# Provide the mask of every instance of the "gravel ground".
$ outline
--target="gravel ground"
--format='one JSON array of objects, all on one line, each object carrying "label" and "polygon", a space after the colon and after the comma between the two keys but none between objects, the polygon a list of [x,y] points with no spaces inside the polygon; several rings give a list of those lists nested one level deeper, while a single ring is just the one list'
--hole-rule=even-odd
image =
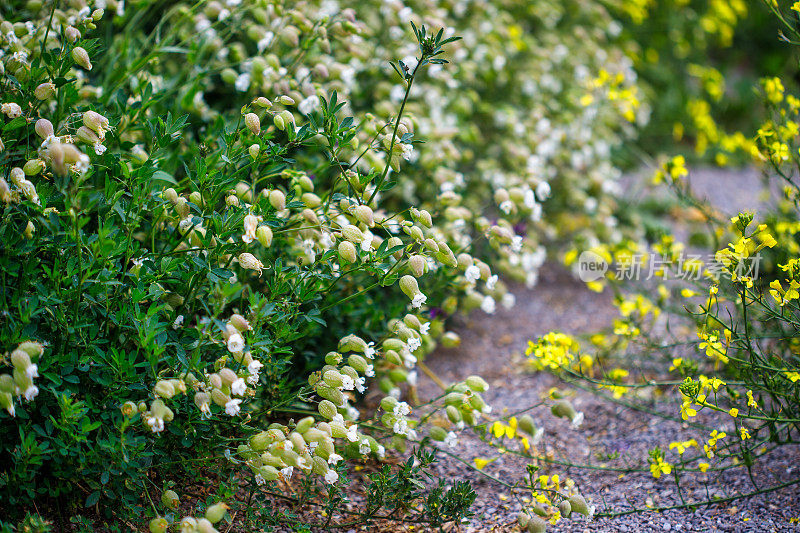
[{"label": "gravel ground", "polygon": [[[581,334],[608,327],[616,314],[609,293],[593,294],[561,267],[549,265],[544,268],[536,288],[511,287],[517,298],[517,307],[488,316],[478,311],[458,328],[463,343],[459,348],[434,352],[425,363],[445,382],[459,381],[472,374],[481,374],[492,386],[484,397],[502,415],[537,404],[548,389],[561,383],[549,374],[522,372],[522,356],[528,340],[552,330]],[[538,451],[555,460],[618,466],[629,460],[628,466],[646,467],[647,449],[687,437],[686,423],[658,419],[580,391],[571,400],[587,416],[581,429],[572,430],[565,421],[554,419],[545,406],[530,411],[547,431]],[[795,485],[777,492],[698,508],[633,514],[612,518],[564,520],[549,531],[800,531],[800,486]],[[571,477],[599,511],[677,505],[682,495],[687,501],[701,501],[716,496],[723,498],[755,490],[744,468],[726,472],[723,476],[698,473],[696,477],[682,481],[680,496],[673,478],[665,476],[656,481],[648,472],[625,473],[571,468],[541,463],[541,472]],[[442,476],[470,480],[478,495],[474,508],[476,515],[463,531],[515,531],[515,516],[521,505],[506,488],[482,474],[486,473],[512,483],[525,477],[525,468],[532,460],[506,453],[484,468],[482,473],[453,460],[443,459],[437,468]],[[692,188],[710,199],[725,215],[759,207],[759,175],[749,169],[739,172],[705,170],[691,173]],[[752,478],[762,487],[796,478],[800,463],[800,450],[795,446],[786,446],[756,463]],[[459,455],[471,463],[475,457],[492,458],[498,453],[477,437],[464,434],[457,448]],[[431,398],[441,392],[431,380],[422,377],[418,388],[421,398]],[[724,427],[725,419],[714,420],[703,412],[695,419],[707,425]],[[600,458],[619,451],[622,457],[603,463]],[[698,430],[691,434],[699,440],[706,435]],[[632,194],[637,195],[637,187],[631,187]]]}]

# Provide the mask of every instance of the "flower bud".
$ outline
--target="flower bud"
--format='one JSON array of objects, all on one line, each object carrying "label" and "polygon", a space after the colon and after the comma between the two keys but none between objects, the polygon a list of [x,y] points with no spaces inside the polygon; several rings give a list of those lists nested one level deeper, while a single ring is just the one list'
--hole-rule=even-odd
[{"label": "flower bud", "polygon": [[443,347],[448,348],[454,348],[459,346],[461,342],[461,338],[457,333],[453,332],[446,332],[440,340]]},{"label": "flower bud", "polygon": [[253,100],[253,104],[259,107],[264,109],[268,109],[272,107],[272,102],[271,104],[270,100],[265,97],[261,96]]},{"label": "flower bud", "polygon": [[87,70],[92,71],[92,64],[90,60],[89,56],[87,52],[84,48],[80,47],[76,47],[72,49],[71,55],[76,64]]},{"label": "flower bud", "polygon": [[213,523],[219,522],[224,516],[229,508],[228,504],[221,502],[211,506],[206,510],[205,517],[208,520]]},{"label": "flower bud", "polygon": [[154,387],[154,391],[156,395],[162,397],[160,398],[168,399],[172,398],[177,393],[174,387],[169,381],[163,380],[159,380]]},{"label": "flower bud", "polygon": [[158,517],[153,519],[149,522],[149,531],[152,533],[162,533],[166,532],[168,525],[169,525],[166,519],[162,517]]},{"label": "flower bud", "polygon": [[43,118],[38,120],[35,124],[35,132],[43,139],[47,138],[54,135],[54,129],[52,123],[48,120]]},{"label": "flower bud", "polygon": [[90,110],[85,112],[83,115],[83,125],[97,133],[100,139],[104,139],[105,131],[109,129],[109,120],[99,113]]},{"label": "flower bud", "polygon": [[161,501],[164,506],[169,509],[176,509],[180,503],[178,494],[172,490],[167,490],[162,493]]},{"label": "flower bud", "polygon": [[479,376],[473,375],[466,378],[465,382],[470,389],[476,392],[484,392],[488,390],[489,386],[487,382]]},{"label": "flower bud", "polygon": [[133,417],[137,412],[137,407],[135,403],[131,401],[127,401],[120,408],[123,415],[127,417]]},{"label": "flower bud", "polygon": [[341,241],[337,247],[340,259],[341,262],[348,263],[354,263],[358,260],[358,255],[355,247],[353,243],[348,241]]},{"label": "flower bud", "polygon": [[252,330],[252,328],[247,320],[241,315],[235,313],[230,317],[229,322],[231,324],[239,331],[242,332]]},{"label": "flower bud", "polygon": [[35,231],[35,228],[32,222],[33,221],[28,221],[28,222],[24,231],[23,232],[24,236],[28,239],[32,239]]},{"label": "flower bud", "polygon": [[244,118],[246,127],[248,128],[253,135],[259,135],[261,130],[260,127],[260,120],[258,116],[254,113],[247,113]]},{"label": "flower bud", "polygon": [[286,204],[286,200],[285,195],[281,190],[276,189],[269,192],[269,202],[272,207],[278,211],[284,211]]},{"label": "flower bud", "polygon": [[48,82],[38,85],[34,90],[34,96],[39,100],[44,100],[48,99],[53,96],[55,90],[55,86],[52,82]]},{"label": "flower bud", "polygon": [[414,276],[418,278],[424,275],[427,268],[427,261],[423,256],[419,255],[413,255],[408,259],[408,264],[409,268]]},{"label": "flower bud", "polygon": [[318,406],[318,410],[321,415],[326,418],[330,420],[334,418],[338,412],[336,407],[331,401],[327,400],[322,400]]}]

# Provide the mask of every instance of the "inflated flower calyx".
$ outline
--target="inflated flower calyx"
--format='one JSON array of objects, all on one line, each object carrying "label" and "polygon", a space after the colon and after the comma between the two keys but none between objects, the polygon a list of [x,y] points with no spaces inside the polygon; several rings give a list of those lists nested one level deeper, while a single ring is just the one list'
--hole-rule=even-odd
[{"label": "inflated flower calyx", "polygon": [[417,281],[414,277],[409,275],[404,275],[406,276],[401,277],[399,283],[400,287],[404,294],[410,298],[412,298],[420,292],[419,287]]},{"label": "inflated flower calyx", "polygon": [[419,255],[412,255],[408,261],[408,265],[411,272],[414,276],[418,278],[423,276],[427,268],[427,262],[423,256]]},{"label": "inflated flower calyx", "polygon": [[277,211],[284,211],[286,204],[286,198],[284,193],[277,189],[275,189],[269,192],[269,202],[272,207]]},{"label": "inflated flower calyx", "polygon": [[454,348],[459,346],[461,342],[460,336],[454,332],[447,332],[441,337],[440,341],[443,347],[448,348]]},{"label": "inflated flower calyx", "polygon": [[563,500],[558,506],[560,514],[567,519],[569,517],[572,511],[572,506],[568,500]]},{"label": "inflated flower calyx", "polygon": [[542,517],[535,515],[531,516],[530,520],[527,525],[527,529],[528,533],[545,533],[546,529],[547,523]]},{"label": "inflated flower calyx", "polygon": [[176,509],[180,503],[178,494],[172,490],[167,490],[162,493],[161,501],[164,506],[169,509]]},{"label": "inflated flower calyx", "polygon": [[592,512],[583,496],[577,494],[572,496],[567,500],[570,505],[571,511],[590,517],[592,514]]},{"label": "inflated flower calyx", "polygon": [[92,71],[92,64],[90,60],[89,56],[87,52],[84,48],[80,47],[76,47],[72,49],[71,55],[76,64],[87,70]]},{"label": "inflated flower calyx", "polygon": [[161,380],[156,383],[154,390],[155,394],[160,397],[165,399],[169,399],[175,396],[177,392],[174,387],[173,384],[165,380]]},{"label": "inflated flower calyx", "polygon": [[167,530],[169,523],[165,518],[161,517],[153,518],[149,523],[149,531],[152,533],[163,533]]},{"label": "inflated flower calyx", "polygon": [[535,424],[531,416],[526,414],[519,418],[518,423],[518,427],[523,431],[529,435],[534,435],[537,429]]},{"label": "inflated flower calyx", "polygon": [[429,433],[431,438],[436,441],[441,442],[445,440],[447,436],[447,430],[438,426],[432,426]]},{"label": "inflated flower calyx", "polygon": [[369,227],[373,227],[375,225],[374,218],[373,210],[367,205],[362,204],[355,207],[354,212],[356,219],[360,222],[364,224]]},{"label": "inflated flower calyx", "polygon": [[331,400],[324,399],[319,403],[318,408],[319,413],[325,418],[330,420],[334,418],[338,413],[336,406]]},{"label": "inflated flower calyx", "polygon": [[245,125],[250,132],[254,135],[259,135],[261,131],[260,120],[258,116],[254,113],[246,113],[244,119]]},{"label": "inflated flower calyx", "polygon": [[353,243],[349,241],[342,241],[338,244],[337,248],[340,259],[341,262],[348,263],[354,263],[357,261],[358,257],[357,251]]},{"label": "inflated flower calyx", "polygon": [[473,375],[466,378],[465,382],[468,387],[472,390],[476,392],[485,392],[489,389],[489,385],[484,379],[479,376]]},{"label": "inflated flower calyx", "polygon": [[519,512],[517,515],[517,521],[521,528],[526,528],[528,524],[530,521],[530,517],[527,513],[523,512]]},{"label": "inflated flower calyx", "polygon": [[221,502],[211,506],[206,510],[205,517],[208,520],[213,524],[219,522],[224,516],[229,508],[228,504]]}]

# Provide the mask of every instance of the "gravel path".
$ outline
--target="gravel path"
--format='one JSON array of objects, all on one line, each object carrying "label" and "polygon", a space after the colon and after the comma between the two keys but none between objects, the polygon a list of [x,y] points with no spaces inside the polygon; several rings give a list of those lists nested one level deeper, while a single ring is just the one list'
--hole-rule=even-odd
[{"label": "gravel path", "polygon": [[[539,284],[533,289],[511,287],[517,298],[517,307],[489,316],[477,311],[458,328],[463,343],[458,349],[438,350],[425,362],[444,382],[458,381],[471,374],[481,374],[492,386],[484,397],[496,410],[494,414],[510,413],[537,404],[550,388],[561,384],[550,374],[521,372],[523,355],[528,340],[552,330],[581,334],[608,327],[616,315],[609,293],[593,294],[561,267],[549,265],[543,269]],[[530,413],[547,431],[538,452],[556,461],[566,457],[572,462],[631,466],[647,468],[647,450],[687,436],[688,425],[679,421],[664,421],[578,391],[572,399],[574,406],[587,415],[582,428],[573,431],[565,421],[554,418],[546,407],[537,407]],[[800,531],[800,486],[795,485],[778,492],[699,508],[632,514],[614,518],[564,520],[548,531]],[[718,476],[708,472],[682,482],[680,495],[673,478],[665,476],[656,481],[648,472],[620,472],[570,468],[540,463],[542,473],[571,477],[600,512],[607,509],[617,512],[636,507],[677,505],[683,496],[687,501],[702,501],[714,496],[722,498],[755,490],[744,467]],[[477,514],[464,531],[516,531],[515,517],[520,505],[506,488],[482,474],[488,474],[512,483],[522,479],[531,460],[506,453],[479,472],[453,460],[444,458],[437,467],[441,475],[456,479],[470,479],[478,495],[474,509]],[[701,196],[713,197],[715,205],[726,214],[759,206],[759,176],[752,171],[704,170],[692,173],[692,186]],[[800,450],[793,446],[788,446],[757,462],[753,477],[760,487],[795,479],[800,465]],[[499,454],[476,437],[464,433],[456,449],[459,455],[471,463],[475,457],[492,458]],[[430,379],[420,378],[419,393],[424,400],[441,392]],[[723,424],[702,412],[696,420],[710,425]],[[618,460],[607,459],[617,451],[622,455]],[[700,440],[704,435],[697,430],[691,435]]]}]

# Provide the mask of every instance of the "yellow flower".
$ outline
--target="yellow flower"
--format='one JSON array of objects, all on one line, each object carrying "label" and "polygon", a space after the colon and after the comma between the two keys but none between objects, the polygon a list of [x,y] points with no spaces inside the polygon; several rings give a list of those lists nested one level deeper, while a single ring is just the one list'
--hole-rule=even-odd
[{"label": "yellow flower", "polygon": [[658,457],[652,462],[650,466],[650,470],[652,475],[655,479],[659,479],[662,474],[670,474],[672,471],[672,465],[664,461],[662,458]]},{"label": "yellow flower", "polygon": [[784,374],[787,378],[788,379],[794,383],[800,380],[800,373],[799,373],[795,371],[791,372],[784,372]]},{"label": "yellow flower", "polygon": [[696,447],[699,445],[695,439],[691,439],[687,441],[677,442],[672,442],[669,446],[669,450],[676,449],[678,454],[681,455],[690,447]]},{"label": "yellow flower", "polygon": [[498,458],[486,459],[479,457],[477,457],[473,459],[475,466],[478,470],[482,470],[485,466],[492,462],[493,462]]},{"label": "yellow flower", "polygon": [[710,464],[705,462],[701,462],[698,464],[698,468],[699,468],[701,472],[706,472],[710,466]]},{"label": "yellow flower", "polygon": [[675,370],[681,366],[684,359],[680,358],[676,358],[672,360],[672,365],[669,369],[669,371],[671,371]]},{"label": "yellow flower", "polygon": [[752,390],[748,390],[747,393],[748,402],[747,403],[748,407],[758,408],[758,405],[753,396],[753,394]]},{"label": "yellow flower", "polygon": [[742,425],[739,429],[741,440],[746,440],[751,438],[751,436],[748,430],[743,426]]},{"label": "yellow flower", "polygon": [[739,410],[736,408],[731,408],[728,412],[730,415],[731,416],[735,418],[738,416]]},{"label": "yellow flower", "polygon": [[680,409],[681,416],[683,420],[687,420],[691,417],[696,416],[697,412],[692,406],[692,402],[689,400],[684,400],[684,401]]}]

